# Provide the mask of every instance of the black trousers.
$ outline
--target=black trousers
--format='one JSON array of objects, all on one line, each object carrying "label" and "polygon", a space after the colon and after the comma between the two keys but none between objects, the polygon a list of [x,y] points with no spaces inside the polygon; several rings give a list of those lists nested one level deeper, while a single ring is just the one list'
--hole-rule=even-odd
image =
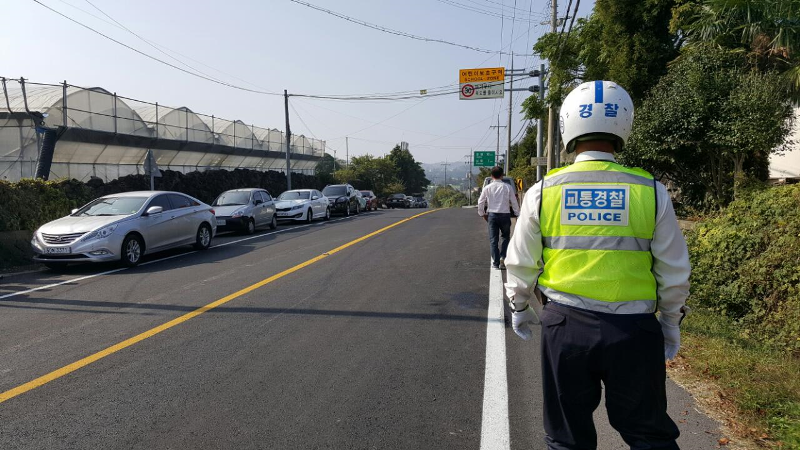
[{"label": "black trousers", "polygon": [[666,411],[666,370],[664,358],[664,341],[661,328],[654,314],[620,314],[600,313],[549,302],[541,313],[543,387],[544,391],[544,423],[548,450],[593,450],[597,448],[597,437],[592,415],[599,405],[601,396],[601,382],[605,386],[606,407],[610,423],[619,433],[632,450],[659,449],[679,449],[675,441],[679,435],[679,430]]}]

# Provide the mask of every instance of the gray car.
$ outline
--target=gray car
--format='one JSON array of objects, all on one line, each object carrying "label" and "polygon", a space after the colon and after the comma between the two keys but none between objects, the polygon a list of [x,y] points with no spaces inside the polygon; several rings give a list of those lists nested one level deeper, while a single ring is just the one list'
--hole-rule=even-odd
[{"label": "gray car", "polygon": [[73,210],[70,215],[43,225],[34,234],[31,242],[35,260],[51,268],[60,268],[71,262],[90,262],[119,261],[128,266],[136,266],[144,255],[170,248],[192,244],[200,251],[210,247],[211,240],[216,232],[216,221],[211,207],[190,196],[175,192],[153,191],[138,191],[111,195],[99,198],[78,209]]},{"label": "gray car", "polygon": [[277,226],[276,207],[275,202],[269,192],[263,189],[252,188],[250,189],[239,189],[226,191],[219,195],[212,203],[215,213],[218,231],[239,231],[248,234],[254,233],[256,228],[267,226],[274,230]]}]

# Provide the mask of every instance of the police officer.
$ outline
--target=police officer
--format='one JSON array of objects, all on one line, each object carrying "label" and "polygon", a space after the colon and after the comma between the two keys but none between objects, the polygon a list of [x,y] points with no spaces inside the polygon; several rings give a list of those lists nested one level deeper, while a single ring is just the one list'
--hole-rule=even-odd
[{"label": "police officer", "polygon": [[[601,400],[601,382],[604,387],[609,421],[632,449],[677,449],[678,428],[666,413],[665,360],[675,357],[680,344],[679,325],[685,314],[685,300],[688,294],[690,269],[686,244],[678,225],[666,188],[643,169],[625,167],[615,162],[615,155],[629,139],[634,107],[627,91],[611,81],[594,81],[581,84],[567,96],[560,112],[561,133],[568,152],[578,152],[574,164],[551,171],[527,193],[506,259],[508,273],[507,294],[511,301],[513,330],[524,339],[531,339],[530,325],[541,321],[541,349],[545,430],[548,449],[596,449],[597,441],[592,415]],[[545,302],[543,308],[533,295],[537,288]]]}]

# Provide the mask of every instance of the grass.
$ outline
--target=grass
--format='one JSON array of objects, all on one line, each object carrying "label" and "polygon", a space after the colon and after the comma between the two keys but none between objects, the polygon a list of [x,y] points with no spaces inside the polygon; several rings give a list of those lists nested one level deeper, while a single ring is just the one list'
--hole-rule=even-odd
[{"label": "grass", "polygon": [[696,309],[684,322],[682,328],[683,332],[681,356],[674,366],[679,372],[679,378],[684,375],[699,380],[711,381],[717,388],[715,403],[728,415],[733,413],[731,427],[738,436],[751,439],[764,447],[786,449],[800,449],[800,359],[789,356],[786,352],[759,342],[757,336],[744,336],[734,323],[720,315]]}]

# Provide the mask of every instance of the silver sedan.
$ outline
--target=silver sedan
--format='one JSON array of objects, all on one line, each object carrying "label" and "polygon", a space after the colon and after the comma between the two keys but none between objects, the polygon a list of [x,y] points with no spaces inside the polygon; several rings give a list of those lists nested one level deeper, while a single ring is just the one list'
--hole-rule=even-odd
[{"label": "silver sedan", "polygon": [[142,191],[110,195],[96,199],[83,207],[72,211],[70,215],[43,225],[34,233],[31,243],[35,255],[33,259],[51,268],[60,268],[70,262],[89,262],[120,261],[127,266],[135,266],[140,262],[143,255],[170,248],[192,244],[199,250],[207,250],[216,231],[216,220],[211,207],[190,196],[175,192]]}]

